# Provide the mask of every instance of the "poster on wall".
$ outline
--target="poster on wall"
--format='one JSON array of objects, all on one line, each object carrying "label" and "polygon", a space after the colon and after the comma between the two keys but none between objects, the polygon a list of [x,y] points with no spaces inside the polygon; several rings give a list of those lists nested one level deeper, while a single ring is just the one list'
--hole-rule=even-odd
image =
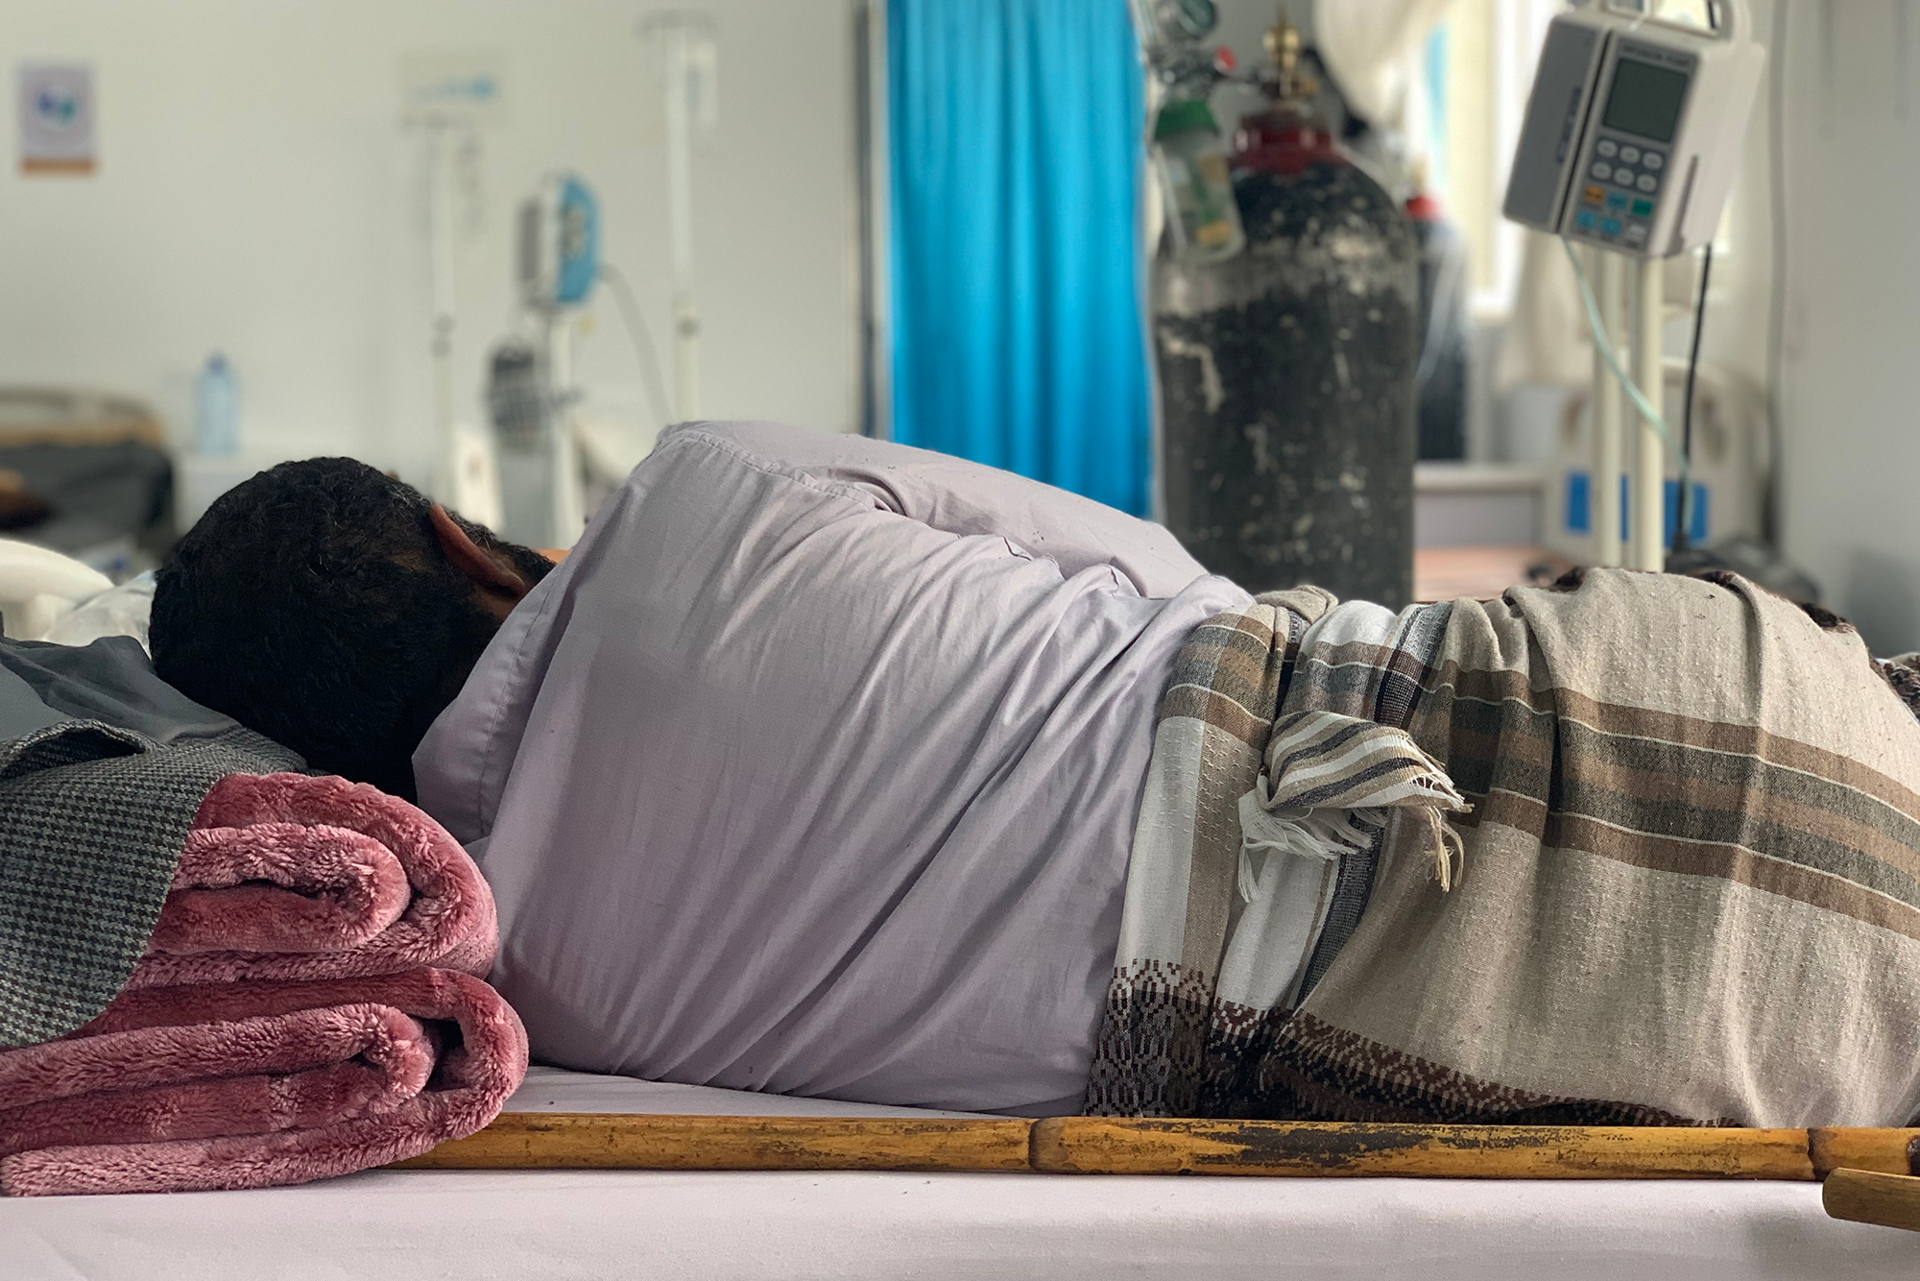
[{"label": "poster on wall", "polygon": [[75,63],[21,63],[17,74],[17,102],[19,141],[19,170],[24,174],[88,175],[94,172],[96,105],[92,66]]}]

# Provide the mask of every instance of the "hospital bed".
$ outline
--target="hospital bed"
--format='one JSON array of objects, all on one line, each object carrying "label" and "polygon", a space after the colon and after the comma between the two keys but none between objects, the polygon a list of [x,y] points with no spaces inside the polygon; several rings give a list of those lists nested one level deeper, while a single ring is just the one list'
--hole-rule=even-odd
[{"label": "hospital bed", "polygon": [[[1340,1278],[1688,1278],[1912,1277],[1920,1274],[1920,1235],[1833,1220],[1823,1212],[1820,1184],[1782,1181],[1179,1177],[831,1170],[384,1169],[305,1186],[250,1192],[0,1201],[0,1278],[153,1278],[456,1277],[460,1278],[773,1277],[970,1279],[991,1277]],[[930,1119],[962,1115],[635,1081],[535,1066],[507,1112]]]},{"label": "hospital bed", "polygon": [[[1303,1278],[1548,1279],[1910,1278],[1920,1274],[1920,1234],[1836,1221],[1823,1214],[1818,1184],[1785,1182],[1295,1179],[837,1172],[384,1169],[308,1186],[256,1192],[46,1199],[0,1203],[0,1276],[98,1280],[334,1277],[581,1278],[918,1278],[933,1281],[1010,1277]],[[508,1111],[770,1116],[957,1116],[644,1082],[535,1067]]]},{"label": "hospital bed", "polygon": [[122,396],[61,388],[0,386],[0,470],[23,491],[44,503],[45,517],[22,527],[34,542],[74,555],[119,577],[152,564],[174,538],[173,464],[160,423],[150,407]]}]

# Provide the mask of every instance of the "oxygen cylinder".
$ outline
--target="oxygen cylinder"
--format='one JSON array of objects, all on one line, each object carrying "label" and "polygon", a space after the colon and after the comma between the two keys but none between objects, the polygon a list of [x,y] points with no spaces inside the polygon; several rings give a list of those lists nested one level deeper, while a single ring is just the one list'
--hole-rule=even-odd
[{"label": "oxygen cylinder", "polygon": [[1270,108],[1243,119],[1234,143],[1234,188],[1247,241],[1245,252],[1223,262],[1182,261],[1165,252],[1153,264],[1153,331],[1162,405],[1158,475],[1168,526],[1203,565],[1255,592],[1309,584],[1398,608],[1412,595],[1412,503],[1420,301],[1418,244],[1401,204],[1336,146],[1310,101],[1316,87],[1298,71],[1299,37],[1284,24],[1268,34]]}]

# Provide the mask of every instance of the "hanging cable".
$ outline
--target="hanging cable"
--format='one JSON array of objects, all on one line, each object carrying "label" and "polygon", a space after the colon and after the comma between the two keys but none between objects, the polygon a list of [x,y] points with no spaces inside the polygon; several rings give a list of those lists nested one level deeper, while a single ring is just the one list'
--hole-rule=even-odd
[{"label": "hanging cable", "polygon": [[640,376],[658,427],[665,428],[672,420],[656,350],[632,289],[621,272],[611,264],[603,262],[598,267],[597,277],[610,287],[640,364]]},{"label": "hanging cable", "polygon": [[[1709,241],[1704,250],[1684,394],[1682,440],[1681,451],[1683,459],[1690,459],[1692,450],[1696,383],[1708,290],[1713,260],[1713,244]],[[1678,516],[1672,542],[1672,551],[1679,553],[1687,548],[1690,537],[1689,530],[1693,501],[1690,483],[1684,479],[1684,469]]]},{"label": "hanging cable", "polygon": [[1773,32],[1768,60],[1768,157],[1769,225],[1772,252],[1769,276],[1767,371],[1767,471],[1762,495],[1761,534],[1766,541],[1777,546],[1780,540],[1782,494],[1781,483],[1784,461],[1784,373],[1788,270],[1788,193],[1786,177],[1786,122],[1785,103],[1789,24],[1789,0],[1775,0]]}]

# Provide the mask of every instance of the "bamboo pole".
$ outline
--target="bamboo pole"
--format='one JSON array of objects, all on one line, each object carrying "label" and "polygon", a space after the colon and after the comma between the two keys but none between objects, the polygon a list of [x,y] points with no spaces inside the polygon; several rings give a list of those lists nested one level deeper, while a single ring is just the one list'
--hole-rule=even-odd
[{"label": "bamboo pole", "polygon": [[397,1165],[409,1169],[539,1169],[1028,1171],[1030,1121],[1022,1119],[818,1118],[744,1117],[569,1113],[504,1113],[484,1130]]},{"label": "bamboo pole", "polygon": [[570,1113],[505,1113],[479,1133],[398,1165],[408,1169],[908,1170],[920,1171],[1277,1176],[1610,1179],[1708,1178],[1813,1181],[1844,1168],[1899,1175],[1920,1171],[1920,1129],[1746,1129],[1670,1127],[1459,1126],[1075,1117],[1040,1120],[985,1118],[802,1118]]},{"label": "bamboo pole", "polygon": [[1920,1178],[1848,1169],[1834,1171],[1822,1190],[1823,1205],[1829,1217],[1920,1232]]},{"label": "bamboo pole", "polygon": [[1035,1169],[1061,1173],[1200,1174],[1279,1176],[1610,1179],[1719,1178],[1813,1181],[1806,1130],[1659,1127],[1457,1126],[1114,1119],[1083,1117],[1038,1121],[1034,1136]]},{"label": "bamboo pole", "polygon": [[1920,1174],[1920,1129],[1822,1128],[1809,1131],[1809,1152],[1817,1175],[1822,1178],[1841,1168],[1902,1175]]}]

